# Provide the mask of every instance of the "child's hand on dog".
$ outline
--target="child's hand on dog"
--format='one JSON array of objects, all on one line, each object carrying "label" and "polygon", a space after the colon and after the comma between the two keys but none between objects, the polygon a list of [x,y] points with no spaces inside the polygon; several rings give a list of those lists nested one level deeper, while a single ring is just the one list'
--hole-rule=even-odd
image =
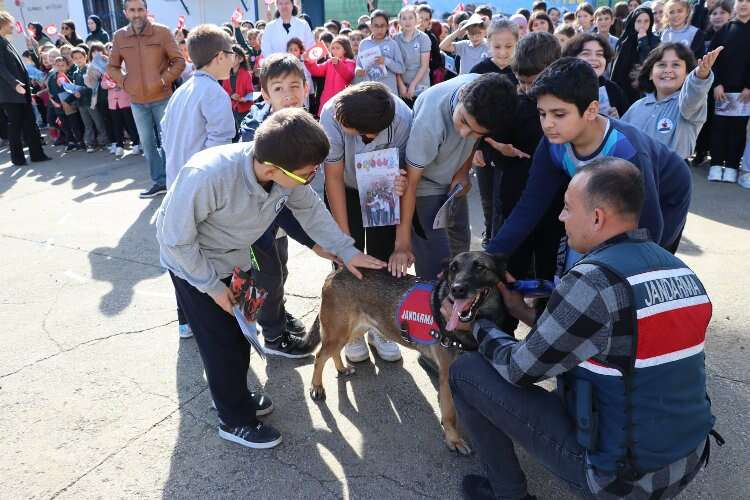
[{"label": "child's hand on dog", "polygon": [[358,279],[364,278],[358,268],[373,269],[381,269],[387,266],[385,262],[360,252],[352,258],[346,265],[347,269]]},{"label": "child's hand on dog", "polygon": [[232,310],[233,306],[237,304],[237,300],[230,288],[227,287],[219,294],[213,297],[214,301],[226,312],[231,315],[233,314]]}]

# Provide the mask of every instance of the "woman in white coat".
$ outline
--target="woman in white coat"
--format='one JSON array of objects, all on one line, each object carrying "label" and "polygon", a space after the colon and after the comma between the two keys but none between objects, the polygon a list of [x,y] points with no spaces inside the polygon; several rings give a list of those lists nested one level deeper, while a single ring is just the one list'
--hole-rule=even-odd
[{"label": "woman in white coat", "polygon": [[297,17],[298,12],[296,7],[291,0],[277,0],[276,3],[277,8],[276,19],[267,24],[262,37],[261,46],[261,53],[265,59],[275,53],[286,53],[288,40],[295,37],[301,39],[307,50],[315,44],[314,37],[310,27],[306,21]]}]

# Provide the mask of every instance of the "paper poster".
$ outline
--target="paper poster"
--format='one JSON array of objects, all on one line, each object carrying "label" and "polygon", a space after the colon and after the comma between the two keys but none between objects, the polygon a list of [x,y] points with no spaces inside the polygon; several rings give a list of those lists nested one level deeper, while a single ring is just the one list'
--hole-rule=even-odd
[{"label": "paper poster", "polygon": [[100,54],[95,55],[90,64],[90,67],[93,67],[97,71],[103,75],[106,74],[106,70],[108,63],[104,56]]},{"label": "paper poster", "polygon": [[400,205],[399,198],[394,191],[394,180],[399,174],[399,148],[389,148],[355,155],[355,169],[363,223],[363,227],[374,227],[400,224]]},{"label": "paper poster", "polygon": [[63,82],[61,86],[67,92],[71,94],[74,94],[82,91],[86,88],[69,82]]},{"label": "paper poster", "polygon": [[605,86],[599,86],[599,113],[608,117],[611,109],[611,106],[608,93]]},{"label": "paper poster", "polygon": [[750,116],[750,102],[746,102],[744,103],[739,100],[740,93],[726,93],[726,100],[721,102],[717,101],[716,103],[715,114],[721,116]]},{"label": "paper poster", "polygon": [[444,56],[444,65],[447,71],[448,71],[454,74],[457,74],[455,59],[451,56],[447,54],[443,54]]},{"label": "paper poster", "polygon": [[387,73],[385,65],[375,63],[375,59],[382,56],[381,47],[375,46],[364,50],[360,50],[358,57],[361,66],[366,72],[370,80],[379,80],[385,77]]}]

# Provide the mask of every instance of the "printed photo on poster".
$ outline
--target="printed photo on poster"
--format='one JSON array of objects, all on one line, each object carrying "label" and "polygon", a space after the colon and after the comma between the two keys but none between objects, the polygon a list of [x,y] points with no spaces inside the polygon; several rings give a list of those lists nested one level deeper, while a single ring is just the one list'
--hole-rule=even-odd
[{"label": "printed photo on poster", "polygon": [[394,191],[394,180],[399,174],[399,152],[397,147],[355,155],[355,168],[363,223],[363,227],[371,227],[395,225],[400,223],[400,207],[399,198]]}]

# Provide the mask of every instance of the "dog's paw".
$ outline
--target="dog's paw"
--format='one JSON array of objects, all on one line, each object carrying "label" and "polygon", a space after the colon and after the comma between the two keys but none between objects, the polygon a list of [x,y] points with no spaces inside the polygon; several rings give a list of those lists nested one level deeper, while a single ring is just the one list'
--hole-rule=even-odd
[{"label": "dog's paw", "polygon": [[309,392],[312,399],[316,401],[321,401],[326,399],[325,389],[321,386],[312,386]]},{"label": "dog's paw", "polygon": [[351,366],[346,366],[343,370],[338,372],[338,376],[341,377],[349,376],[353,375],[357,372],[356,371],[355,367]]},{"label": "dog's paw", "polygon": [[454,451],[463,456],[468,456],[472,454],[472,450],[468,445],[462,438],[458,437],[454,438],[450,438],[446,437],[446,444],[451,451]]}]

